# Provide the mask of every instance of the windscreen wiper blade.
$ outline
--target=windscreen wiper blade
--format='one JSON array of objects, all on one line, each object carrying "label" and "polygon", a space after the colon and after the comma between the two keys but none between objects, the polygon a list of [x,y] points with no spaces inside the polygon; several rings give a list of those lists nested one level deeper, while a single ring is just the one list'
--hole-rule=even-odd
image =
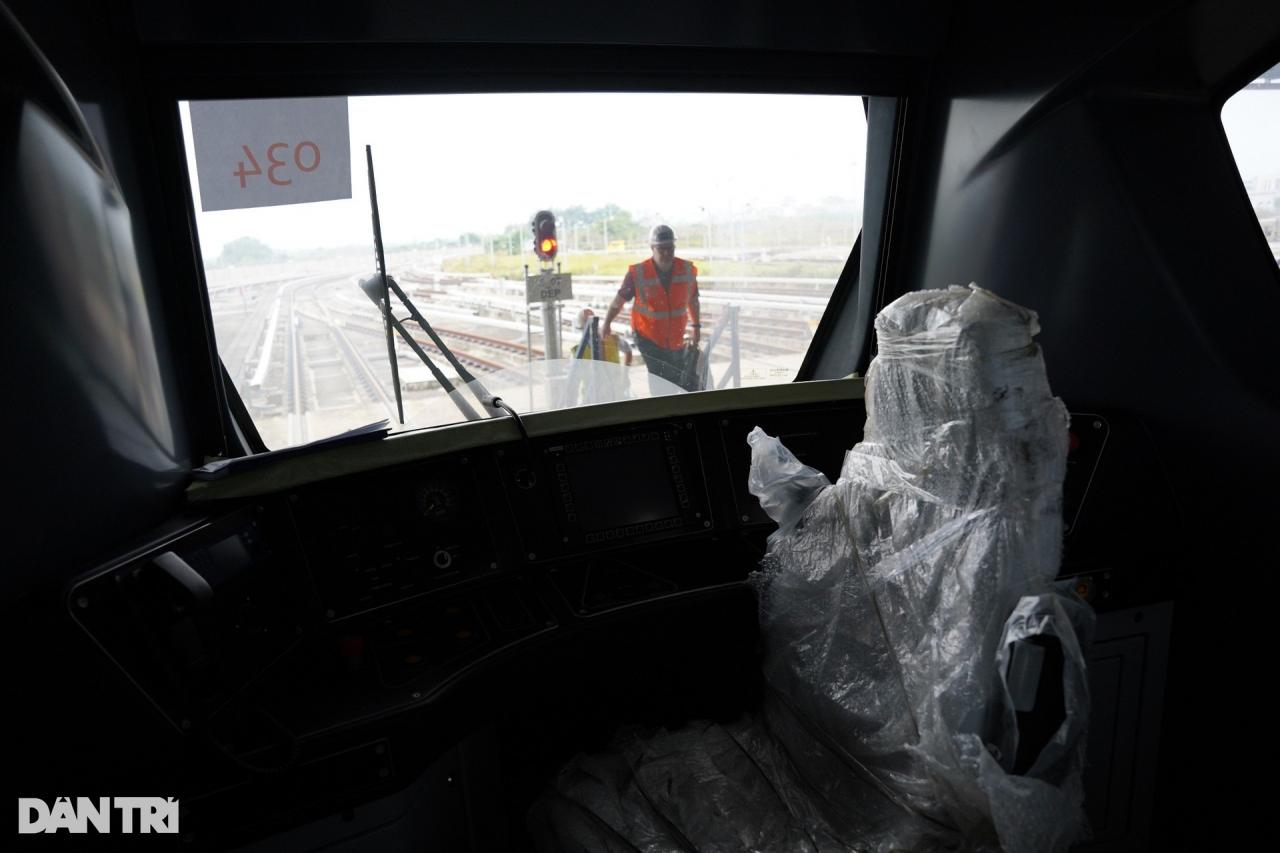
[{"label": "windscreen wiper blade", "polygon": [[388,276],[388,285],[409,312],[410,316],[426,333],[434,345],[456,371],[459,377],[471,390],[486,409],[496,408],[494,403],[495,397],[488,390],[457,358],[439,336],[394,279]]},{"label": "windscreen wiper blade", "polygon": [[424,330],[436,348],[457,372],[459,378],[473,393],[493,418],[502,412],[516,419],[518,427],[527,444],[527,435],[517,413],[500,398],[492,394],[466,367],[447,346],[406,294],[386,271],[385,255],[382,238],[371,145],[366,145],[366,155],[377,268],[377,276],[360,281],[360,287],[379,308],[384,318],[390,364],[401,424],[404,420],[397,361],[395,355],[392,328],[399,333],[428,368],[436,380],[469,420],[477,420],[480,416],[432,361],[423,348],[404,327],[402,322],[393,316],[389,297],[393,292],[409,312],[410,317]]},{"label": "windscreen wiper blade", "polygon": [[[401,387],[392,331],[392,325],[395,321],[392,315],[388,291],[388,277],[386,271],[385,256],[380,225],[380,213],[377,201],[376,186],[370,145],[366,145],[367,171],[371,204],[372,226],[373,232],[379,296],[370,295],[379,307],[382,314],[389,362],[399,421],[404,425],[404,413]],[[364,282],[360,282],[363,290]]]},{"label": "windscreen wiper blade", "polygon": [[[388,325],[388,342],[392,342],[391,329],[395,330],[423,362],[441,387],[455,403],[468,421],[482,418],[458,391],[447,375],[442,372],[400,320],[391,313],[389,299],[384,299],[382,282],[403,301],[409,302],[392,277],[375,275],[360,281],[360,288],[383,312]],[[393,379],[396,383],[397,400],[401,399],[397,372],[393,369]],[[435,344],[448,359],[451,355],[440,341]],[[438,337],[431,331],[432,342],[438,342]],[[465,383],[468,379],[459,370],[459,376]],[[394,364],[394,346],[391,350]]]},{"label": "windscreen wiper blade", "polygon": [[404,423],[403,404],[392,330],[397,331],[428,368],[436,380],[468,420],[478,420],[480,416],[455,387],[445,374],[436,366],[421,346],[392,313],[389,295],[393,292],[427,334],[439,352],[443,354],[457,372],[459,377],[494,415],[503,410],[500,400],[492,395],[465,367],[448,348],[392,277],[387,274],[371,145],[365,145],[377,274],[373,277],[360,281],[360,287],[379,308],[384,320],[389,360],[400,422]]}]

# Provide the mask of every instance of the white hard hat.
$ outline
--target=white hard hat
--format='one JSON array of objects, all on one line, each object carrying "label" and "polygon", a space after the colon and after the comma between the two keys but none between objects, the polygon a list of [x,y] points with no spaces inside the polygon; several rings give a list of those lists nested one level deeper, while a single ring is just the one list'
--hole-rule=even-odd
[{"label": "white hard hat", "polygon": [[665,243],[675,243],[675,236],[671,227],[664,224],[654,225],[649,234],[649,243],[651,246]]}]

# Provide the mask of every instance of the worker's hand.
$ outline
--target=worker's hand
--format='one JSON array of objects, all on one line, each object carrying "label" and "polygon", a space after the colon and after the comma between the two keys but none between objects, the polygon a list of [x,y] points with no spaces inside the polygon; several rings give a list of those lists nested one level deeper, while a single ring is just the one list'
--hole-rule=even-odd
[{"label": "worker's hand", "polygon": [[600,330],[601,341],[602,340],[606,339],[612,334],[611,329],[610,321],[605,321]]},{"label": "worker's hand", "polygon": [[700,339],[700,329],[695,327],[692,331],[691,336],[691,345],[694,349],[699,345]]}]

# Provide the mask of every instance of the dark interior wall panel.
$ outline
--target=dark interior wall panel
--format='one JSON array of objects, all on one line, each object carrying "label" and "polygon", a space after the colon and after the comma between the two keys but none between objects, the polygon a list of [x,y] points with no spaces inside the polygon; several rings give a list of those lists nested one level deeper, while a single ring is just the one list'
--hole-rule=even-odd
[{"label": "dark interior wall panel", "polygon": [[953,3],[948,0],[910,0],[898,3],[846,3],[835,5],[807,0],[791,4],[690,2],[669,6],[637,4],[603,4],[586,0],[555,3],[463,2],[406,3],[387,0],[341,6],[341,14],[300,14],[296,7],[234,1],[215,5],[177,4],[160,0],[134,0],[136,26],[143,40],[152,43],[218,42],[225,43],[321,42],[366,43],[382,42],[642,45],[647,44],[868,52],[923,56],[935,47],[944,31]]},{"label": "dark interior wall panel", "polygon": [[[1109,21],[1098,20],[1094,36],[1080,36],[1071,12],[1019,34],[983,35],[983,15],[968,16],[934,72],[943,93],[918,129],[937,158],[920,164],[914,196],[904,201],[903,238],[891,250],[897,292],[973,281],[1040,311],[1044,351],[1054,389],[1074,406],[1116,408],[1146,420],[1166,461],[1178,469],[1178,491],[1186,512],[1221,531],[1240,524],[1222,504],[1222,493],[1263,498],[1262,479],[1241,482],[1242,471],[1277,473],[1280,459],[1271,439],[1280,427],[1280,384],[1263,345],[1280,308],[1280,278],[1252,217],[1218,120],[1214,74],[1228,74],[1222,55],[1233,50],[1236,64],[1248,64],[1249,52],[1280,37],[1280,7],[1235,2],[1215,13],[1237,23],[1223,24],[1208,4],[1168,4],[1132,21],[1130,33],[1107,33]],[[1042,54],[1012,80],[1003,81],[999,71],[1009,59],[997,50],[1007,42],[1010,55]],[[1231,35],[1232,47],[1206,45],[1207,17],[1218,21],[1210,30]],[[1061,40],[1051,39],[1054,24],[1061,24]],[[1246,499],[1237,511],[1263,505]]]},{"label": "dark interior wall panel", "polygon": [[[924,174],[903,218],[907,237],[894,247],[897,292],[974,281],[1041,311],[1048,366],[1056,389],[1075,404],[1134,408],[1184,424],[1204,422],[1201,411],[1172,399],[1191,393],[1239,407],[1241,413],[1277,408],[1280,385],[1258,347],[1280,302],[1280,279],[1249,209],[1220,126],[1212,91],[1229,71],[1224,55],[1247,64],[1250,52],[1274,40],[1280,53],[1280,6],[1240,1],[1228,4],[1151,4],[1115,18],[1067,11],[1031,16],[1025,28],[1013,14],[1001,31],[991,12],[966,15],[935,70],[941,95],[922,123],[937,157],[915,165]],[[1016,78],[1001,71],[1012,62],[1019,68]]]},{"label": "dark interior wall panel", "polygon": [[129,213],[119,195],[43,111],[28,104],[5,131],[9,179],[3,195],[8,211],[22,211],[5,230],[2,255],[12,270],[3,315],[7,355],[3,368],[11,405],[22,412],[10,424],[6,449],[17,471],[18,500],[10,500],[5,523],[14,525],[14,536],[7,537],[6,572],[0,581],[6,593],[39,580],[58,581],[108,546],[159,521],[179,503],[185,474],[185,440],[173,415],[154,338],[154,315],[149,311],[132,248]]},{"label": "dark interior wall panel", "polygon": [[1247,75],[1253,72],[1242,67],[1241,60],[1258,54],[1280,53],[1280,7],[1273,3],[1256,0],[1217,0],[1190,5],[1182,28],[1191,44],[1190,50],[1202,79],[1213,84],[1224,82],[1232,88],[1248,79],[1239,75],[1243,69]]},{"label": "dark interior wall panel", "polygon": [[927,239],[910,258],[913,289],[975,282],[1041,313],[1041,342],[1054,389],[1073,405],[1115,408],[1141,414],[1156,431],[1168,459],[1209,450],[1201,440],[1219,434],[1212,452],[1191,469],[1184,496],[1194,505],[1203,496],[1206,518],[1221,515],[1213,487],[1231,487],[1246,467],[1276,468],[1277,456],[1268,439],[1280,430],[1279,384],[1259,345],[1271,336],[1272,318],[1280,315],[1280,280],[1246,204],[1214,115],[1205,105],[1159,101],[1154,103],[1075,100],[1052,113],[1009,148],[990,157],[972,140],[986,137],[992,114],[1005,108],[963,99],[953,103],[948,117],[947,144]]},{"label": "dark interior wall panel", "polygon": [[115,547],[171,515],[181,504],[189,451],[184,416],[166,336],[167,327],[146,254],[138,252],[138,222],[112,174],[102,165],[56,85],[40,85],[50,77],[12,28],[3,35],[5,88],[0,94],[0,154],[6,161],[0,193],[6,211],[0,253],[6,262],[3,371],[7,402],[12,409],[5,435],[11,468],[16,470],[5,520],[7,550],[0,585],[4,599],[42,583],[51,590],[70,574],[93,563],[106,548]]},{"label": "dark interior wall panel", "polygon": [[[896,292],[973,281],[1040,312],[1042,345],[1053,389],[1074,407],[1114,409],[1135,415],[1147,425],[1180,509],[1153,530],[1126,525],[1123,512],[1114,517],[1112,552],[1146,555],[1177,595],[1178,617],[1174,623],[1152,849],[1173,848],[1187,835],[1227,838],[1239,830],[1220,821],[1232,793],[1216,780],[1247,777],[1250,759],[1229,738],[1237,716],[1222,689],[1254,683],[1255,667],[1239,649],[1260,647],[1266,597],[1238,600],[1241,580],[1251,588],[1280,470],[1280,390],[1271,343],[1280,306],[1280,279],[1246,199],[1217,114],[1231,62],[1243,68],[1258,45],[1280,44],[1280,6],[1260,4],[1182,4],[1102,52],[1093,66],[1062,55],[1060,80],[1036,94],[1024,78],[1003,84],[999,54],[979,39],[934,70],[953,96],[936,102],[922,145],[937,157],[922,164],[916,194],[903,201],[906,238],[892,247]],[[1080,45],[1064,37],[1064,49],[1042,40],[1043,64]],[[1205,35],[1206,15],[1232,42],[1211,44]],[[1255,13],[1226,21],[1244,5]]]},{"label": "dark interior wall panel", "polygon": [[176,104],[161,104],[158,116],[147,89],[157,81],[145,78],[131,11],[127,3],[62,0],[55,10],[35,0],[2,0],[65,84],[76,104],[88,111],[90,129],[105,156],[129,214],[129,227],[144,299],[151,321],[152,340],[164,378],[165,395],[182,442],[181,453],[202,465],[203,457],[226,453],[225,421],[217,405],[220,379],[211,356],[211,329],[206,326],[203,287],[197,280],[184,199],[160,181],[173,160],[184,157],[180,140],[165,123],[169,109],[176,128]]}]

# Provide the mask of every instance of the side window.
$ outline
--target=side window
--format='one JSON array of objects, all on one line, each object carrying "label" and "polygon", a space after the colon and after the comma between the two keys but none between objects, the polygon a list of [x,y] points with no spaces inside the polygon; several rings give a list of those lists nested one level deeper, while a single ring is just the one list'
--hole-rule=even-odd
[{"label": "side window", "polygon": [[1227,101],[1222,111],[1222,121],[1251,204],[1274,256],[1280,264],[1280,64],[1246,86]]},{"label": "side window", "polygon": [[[479,400],[496,396],[523,412],[653,396],[793,381],[861,228],[867,121],[861,97],[691,93],[489,94],[181,102],[192,193],[218,352],[267,447],[282,449],[386,419],[398,430],[398,387],[408,429],[484,416]],[[366,147],[371,147],[387,273],[433,328],[425,331],[393,290],[392,314],[404,322],[389,347],[380,306],[382,283],[376,279]]]}]

